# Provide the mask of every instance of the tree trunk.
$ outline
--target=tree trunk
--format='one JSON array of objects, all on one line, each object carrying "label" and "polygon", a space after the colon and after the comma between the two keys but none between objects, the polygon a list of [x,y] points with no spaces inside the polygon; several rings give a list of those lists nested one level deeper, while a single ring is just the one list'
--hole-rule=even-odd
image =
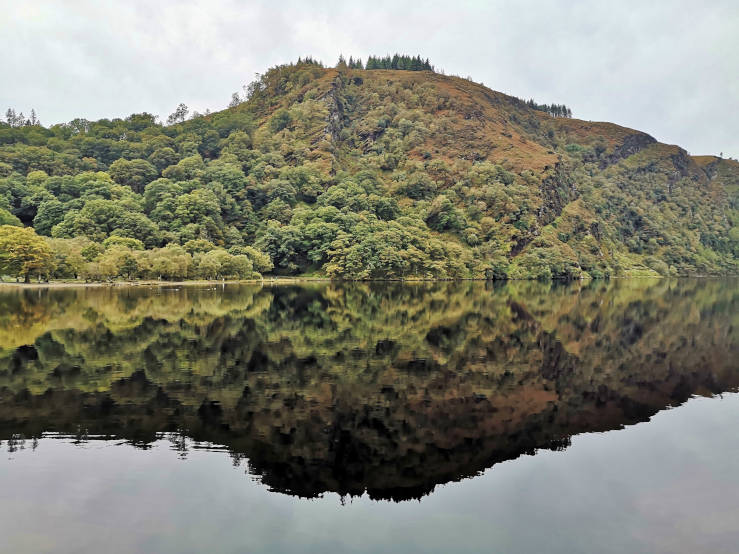
[{"label": "tree trunk", "polygon": [[30,283],[30,274],[28,273],[26,273],[24,279],[24,283]]}]

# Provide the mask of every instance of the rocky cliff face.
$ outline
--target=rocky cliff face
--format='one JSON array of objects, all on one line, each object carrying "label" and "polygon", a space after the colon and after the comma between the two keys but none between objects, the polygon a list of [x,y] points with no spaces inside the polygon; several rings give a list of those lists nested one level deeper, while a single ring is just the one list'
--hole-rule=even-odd
[{"label": "rocky cliff face", "polygon": [[657,142],[653,137],[644,133],[635,133],[628,135],[618,144],[613,148],[612,152],[603,158],[600,163],[602,168],[612,165],[639,152],[648,146]]}]

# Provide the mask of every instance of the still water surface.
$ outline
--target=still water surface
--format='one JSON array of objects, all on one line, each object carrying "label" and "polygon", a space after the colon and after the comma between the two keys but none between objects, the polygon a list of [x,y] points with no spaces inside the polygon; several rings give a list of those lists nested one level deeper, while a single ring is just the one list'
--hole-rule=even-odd
[{"label": "still water surface", "polygon": [[13,290],[0,292],[0,548],[9,552],[381,552],[736,552],[739,532],[739,286],[733,280],[634,280],[586,284],[319,284],[303,286]]}]

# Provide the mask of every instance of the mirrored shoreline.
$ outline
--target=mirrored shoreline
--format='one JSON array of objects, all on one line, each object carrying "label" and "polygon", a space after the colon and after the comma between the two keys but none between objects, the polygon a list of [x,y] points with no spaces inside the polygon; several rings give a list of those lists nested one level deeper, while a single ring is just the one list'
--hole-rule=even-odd
[{"label": "mirrored shoreline", "polygon": [[233,286],[144,289],[40,289],[0,293],[0,436],[4,449],[23,439],[27,445],[51,432],[84,440],[116,439],[145,449],[164,437],[183,454],[201,444],[227,450],[235,464],[243,464],[271,490],[301,497],[317,497],[327,492],[398,501],[425,497],[441,484],[475,476],[496,464],[544,449],[566,449],[574,435],[618,429],[645,420],[694,396],[710,396],[736,390],[739,384],[737,325],[739,318],[739,290],[732,280],[634,280],[567,284],[525,282],[494,285],[488,283],[318,284],[272,287]]}]

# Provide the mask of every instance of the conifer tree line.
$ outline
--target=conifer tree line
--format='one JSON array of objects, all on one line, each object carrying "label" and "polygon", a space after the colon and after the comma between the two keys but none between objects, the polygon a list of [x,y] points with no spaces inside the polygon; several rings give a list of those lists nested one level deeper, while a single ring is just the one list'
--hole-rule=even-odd
[{"label": "conifer tree line", "polygon": [[299,57],[297,61],[297,65],[301,65],[303,64],[310,65],[314,65],[321,68],[324,68],[324,65],[321,61],[317,60],[310,56],[307,56],[304,58]]},{"label": "conifer tree line", "polygon": [[529,99],[526,103],[528,107],[536,110],[545,112],[554,117],[572,118],[572,111],[565,104],[539,104],[534,101],[534,99]]},{"label": "conifer tree line", "polygon": [[345,66],[351,69],[364,69],[368,70],[381,69],[385,69],[415,71],[434,71],[434,66],[431,65],[428,58],[424,60],[418,55],[412,57],[408,55],[401,55],[396,53],[392,56],[388,55],[384,57],[369,56],[365,65],[360,58],[355,59],[351,56],[348,61],[341,55],[336,67]]}]

